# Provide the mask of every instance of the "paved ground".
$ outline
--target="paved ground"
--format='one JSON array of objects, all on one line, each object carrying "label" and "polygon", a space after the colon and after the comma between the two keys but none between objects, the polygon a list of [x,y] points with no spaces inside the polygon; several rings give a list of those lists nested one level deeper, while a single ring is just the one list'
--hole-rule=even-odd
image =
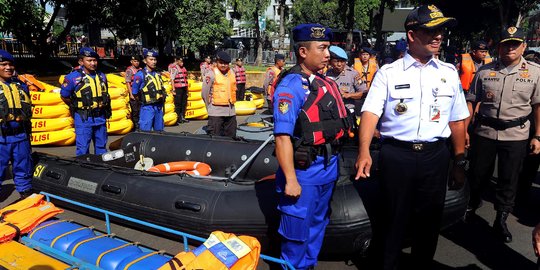
[{"label": "paved ground", "polygon": [[[492,238],[491,225],[495,215],[489,194],[486,197],[486,203],[478,210],[479,218],[475,224],[467,224],[459,223],[445,230],[441,234],[435,258],[437,265],[437,269],[445,270],[450,269],[460,269],[475,270],[480,269],[521,270],[536,269],[536,259],[533,252],[531,242],[531,232],[534,225],[540,221],[540,186],[535,184],[526,203],[519,205],[509,220],[508,224],[514,236],[514,241],[509,244],[505,244]],[[113,232],[122,237],[143,243],[153,248],[165,250],[172,254],[179,252],[182,248],[181,240],[170,237],[163,237],[154,235],[124,226],[114,225]],[[355,258],[322,258],[316,269],[327,269],[331,270],[346,269],[363,269],[361,259]],[[72,219],[86,225],[92,225],[99,229],[104,231],[104,224],[101,220],[89,217],[70,211],[66,211],[61,218]],[[13,181],[4,181],[0,195],[0,207],[4,206],[18,198],[18,193],[14,192]],[[34,147],[33,151],[37,151],[66,156],[73,156],[75,152],[75,147]],[[207,122],[205,121],[193,121],[189,123],[173,127],[166,127],[166,131],[175,132],[185,131],[194,132]],[[408,249],[404,249],[404,260],[408,258]],[[261,263],[260,269],[269,269],[268,265]],[[122,136],[109,136],[110,142]],[[238,122],[242,123],[246,117],[239,117]]]}]

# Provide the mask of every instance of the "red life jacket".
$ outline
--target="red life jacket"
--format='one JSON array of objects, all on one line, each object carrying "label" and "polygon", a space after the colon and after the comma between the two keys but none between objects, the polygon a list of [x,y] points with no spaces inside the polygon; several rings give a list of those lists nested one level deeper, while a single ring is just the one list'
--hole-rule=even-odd
[{"label": "red life jacket", "polygon": [[310,92],[307,97],[300,112],[296,122],[294,134],[300,137],[299,143],[303,145],[318,146],[329,144],[336,144],[340,138],[344,136],[349,128],[353,125],[348,115],[348,111],[345,107],[336,83],[332,80],[320,74],[312,74],[310,77],[303,73],[300,66],[296,66],[281,75],[276,85],[279,85],[279,81],[289,74],[301,74],[303,78],[309,82],[309,88]]},{"label": "red life jacket", "polygon": [[168,66],[169,73],[173,69],[175,69],[179,72],[177,72],[175,77],[170,79],[173,79],[175,89],[176,88],[188,87],[187,76],[187,69],[186,71],[185,67],[180,67],[174,63],[173,63]]},{"label": "red life jacket", "polygon": [[234,71],[236,78],[236,83],[246,83],[246,79],[245,68],[243,67],[236,66],[234,67]]},{"label": "red life jacket", "polygon": [[132,84],[134,80],[134,75],[142,68],[136,68],[133,66],[129,66],[126,71],[127,74],[127,71],[131,71],[131,79],[130,84]]}]

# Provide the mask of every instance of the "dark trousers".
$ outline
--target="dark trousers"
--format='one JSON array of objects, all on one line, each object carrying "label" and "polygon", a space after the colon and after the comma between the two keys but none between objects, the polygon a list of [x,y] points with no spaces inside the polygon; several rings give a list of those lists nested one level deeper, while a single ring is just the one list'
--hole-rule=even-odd
[{"label": "dark trousers", "polygon": [[410,269],[433,269],[432,260],[436,249],[446,191],[450,152],[445,144],[441,143],[434,148],[421,151],[415,151],[410,148],[388,144],[383,144],[380,153],[380,193],[379,210],[372,220],[373,235],[372,248],[372,262],[375,269],[405,269],[399,263],[399,259],[406,235],[410,235],[412,239],[412,257],[413,265]]},{"label": "dark trousers", "polygon": [[495,210],[509,212],[513,211],[518,178],[524,158],[526,154],[527,144],[527,140],[517,141],[501,141],[488,139],[482,136],[474,135],[472,141],[470,178],[471,194],[469,206],[474,209],[479,208],[482,193],[492,177],[495,164],[495,158],[498,157],[498,174],[495,198]]},{"label": "dark trousers", "polygon": [[531,190],[532,184],[535,180],[537,176],[539,165],[540,167],[540,154],[538,155],[531,154],[527,154],[523,162],[522,170],[519,177],[517,190],[516,193],[516,201],[520,200],[525,203],[528,198],[530,190]]},{"label": "dark trousers", "polygon": [[243,101],[245,96],[245,83],[238,83],[237,85],[236,96],[236,100],[239,101]]},{"label": "dark trousers", "polygon": [[209,116],[208,121],[207,133],[210,135],[236,137],[236,131],[237,125],[236,116]]},{"label": "dark trousers", "polygon": [[178,88],[175,88],[176,95],[174,95],[175,112],[176,112],[178,116],[178,120],[186,119],[185,118],[185,114],[187,103],[188,92],[187,87],[182,87]]},{"label": "dark trousers", "polygon": [[138,129],[139,128],[139,124],[140,106],[141,106],[139,101],[130,99],[131,115],[131,119],[134,125],[134,129]]}]

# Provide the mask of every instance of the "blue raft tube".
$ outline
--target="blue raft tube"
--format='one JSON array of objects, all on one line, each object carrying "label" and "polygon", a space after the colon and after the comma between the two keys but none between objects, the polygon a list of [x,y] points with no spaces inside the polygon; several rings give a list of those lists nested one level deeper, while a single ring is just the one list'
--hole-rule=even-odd
[{"label": "blue raft tube", "polygon": [[[197,242],[203,243],[206,239],[186,233],[150,223],[88,205],[48,193],[42,192],[48,202],[52,198],[61,201],[100,213],[105,215],[106,234],[95,231],[92,227],[86,227],[70,221],[53,219],[42,223],[27,235],[21,238],[21,242],[27,246],[36,249],[45,254],[71,265],[71,269],[122,269],[139,270],[157,269],[169,261],[171,257],[163,252],[154,250],[126,241],[115,236],[111,231],[110,216],[150,228],[182,237],[185,251],[189,253],[188,239]],[[279,264],[285,269],[295,269],[289,262],[269,256],[261,254],[260,259]]]}]

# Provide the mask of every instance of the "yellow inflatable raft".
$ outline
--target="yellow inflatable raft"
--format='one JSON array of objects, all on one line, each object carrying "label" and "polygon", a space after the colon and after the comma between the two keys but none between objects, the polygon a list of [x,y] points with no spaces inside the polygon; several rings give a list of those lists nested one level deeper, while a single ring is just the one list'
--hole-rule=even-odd
[{"label": "yellow inflatable raft", "polygon": [[188,91],[191,92],[201,91],[202,89],[202,82],[197,81],[193,81],[188,84]]},{"label": "yellow inflatable raft", "polygon": [[165,127],[166,126],[172,126],[176,124],[178,119],[178,117],[177,113],[173,111],[174,112],[169,113],[166,113],[163,117]]},{"label": "yellow inflatable raft", "polygon": [[234,104],[235,106],[235,110],[237,115],[249,115],[254,114],[256,110],[256,106],[254,102],[252,101],[238,101]]},{"label": "yellow inflatable raft", "polygon": [[126,109],[128,108],[128,104],[125,99],[113,99],[115,100],[111,100],[111,107],[113,111],[116,110],[121,110]]},{"label": "yellow inflatable raft", "polygon": [[164,114],[167,114],[175,111],[175,105],[170,103],[166,103],[165,105],[164,103]]},{"label": "yellow inflatable raft", "polygon": [[69,117],[63,117],[61,118],[39,119],[31,119],[32,131],[33,132],[41,132],[61,130],[72,128],[74,123],[73,118]]},{"label": "yellow inflatable raft", "polygon": [[203,108],[191,110],[186,110],[185,114],[185,118],[190,119],[200,117],[208,114],[207,113],[206,107],[203,107]]},{"label": "yellow inflatable raft", "polygon": [[32,118],[42,119],[57,118],[66,117],[70,117],[70,113],[69,108],[67,105],[58,105],[54,106],[44,105],[45,106],[38,105],[33,108],[33,113]]},{"label": "yellow inflatable raft", "polygon": [[249,92],[250,91],[246,92],[245,97],[247,98],[251,98],[253,100],[257,99],[261,99],[264,100],[265,98],[263,94],[261,93],[257,93]]},{"label": "yellow inflatable raft", "polygon": [[115,99],[124,98],[129,95],[126,89],[119,87],[113,86],[109,86],[108,90],[109,96],[110,94],[111,99]]},{"label": "yellow inflatable raft", "polygon": [[192,109],[190,110],[198,109],[202,108],[206,106],[203,100],[201,99],[199,100],[187,101],[186,109]]},{"label": "yellow inflatable raft", "polygon": [[39,92],[31,91],[30,94],[33,106],[34,105],[57,105],[64,104],[63,100],[61,98],[60,93],[43,92]]},{"label": "yellow inflatable raft", "polygon": [[202,98],[201,92],[199,91],[188,91],[188,96],[187,100],[190,101],[201,100]]},{"label": "yellow inflatable raft", "polygon": [[257,109],[259,109],[263,108],[265,101],[264,99],[255,99],[251,101],[254,102],[256,106]]},{"label": "yellow inflatable raft", "polygon": [[36,132],[31,134],[31,145],[35,146],[40,145],[52,145],[59,146],[72,145],[75,141],[75,129],[72,128],[68,129],[56,131],[44,132]]},{"label": "yellow inflatable raft", "polygon": [[107,132],[110,134],[126,134],[130,132],[133,128],[133,122],[129,119],[122,119],[124,120],[114,121],[107,121]]},{"label": "yellow inflatable raft", "polygon": [[174,95],[173,97],[172,93],[168,93],[166,97],[165,102],[167,104],[174,104]]},{"label": "yellow inflatable raft", "polygon": [[111,73],[107,73],[106,76],[109,86],[113,85],[126,89],[126,85],[125,78],[119,75]]},{"label": "yellow inflatable raft", "polygon": [[54,270],[73,269],[68,265],[55,259],[37,251],[18,242],[13,241],[0,244],[0,268],[3,269],[22,270],[31,269],[41,269]]},{"label": "yellow inflatable raft", "polygon": [[112,121],[117,121],[121,120],[128,119],[130,112],[128,109],[124,109],[122,110],[113,110],[112,113],[111,117],[107,120]]}]

